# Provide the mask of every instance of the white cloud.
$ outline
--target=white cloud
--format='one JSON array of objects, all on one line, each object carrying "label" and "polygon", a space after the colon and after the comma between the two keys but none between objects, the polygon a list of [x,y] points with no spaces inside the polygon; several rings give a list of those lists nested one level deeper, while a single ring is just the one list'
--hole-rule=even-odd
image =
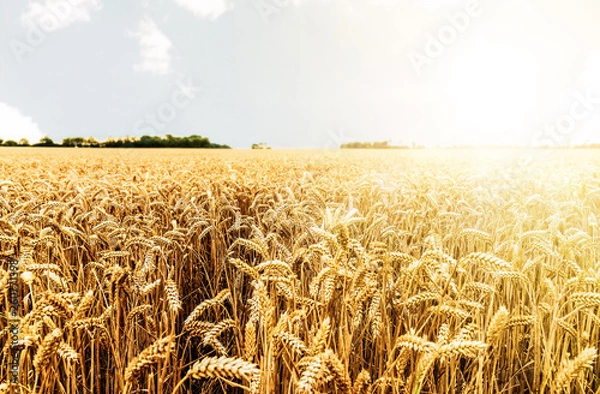
[{"label": "white cloud", "polygon": [[9,140],[13,140],[17,142],[22,138],[26,138],[31,143],[37,143],[44,135],[37,124],[29,117],[23,115],[17,108],[9,106],[7,104],[0,102],[0,138],[6,141]]},{"label": "white cloud", "polygon": [[43,1],[29,3],[27,12],[21,16],[21,23],[26,26],[35,25],[42,27],[46,31],[52,31],[62,29],[76,22],[89,22],[91,18],[92,13],[102,8],[102,0],[43,0]]},{"label": "white cloud", "polygon": [[214,20],[233,8],[233,3],[229,0],[173,0],[175,3],[191,12],[195,15],[202,18],[207,18]]},{"label": "white cloud", "polygon": [[166,35],[162,32],[151,18],[146,17],[139,23],[137,31],[131,34],[138,39],[140,47],[141,63],[137,64],[133,66],[134,70],[138,72],[142,72],[147,71],[159,75],[168,75],[171,71],[171,58],[170,51],[173,44]]}]

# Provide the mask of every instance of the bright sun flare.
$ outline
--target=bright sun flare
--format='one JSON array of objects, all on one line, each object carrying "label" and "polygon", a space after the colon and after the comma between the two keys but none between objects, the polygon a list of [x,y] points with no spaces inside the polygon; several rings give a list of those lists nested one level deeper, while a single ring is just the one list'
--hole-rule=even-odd
[{"label": "bright sun flare", "polygon": [[523,133],[527,128],[528,115],[536,99],[536,79],[539,68],[534,59],[520,48],[480,46],[467,49],[454,59],[446,86],[448,103],[454,114],[458,130],[453,135],[453,141],[446,141],[451,144],[487,145],[496,144],[505,145],[523,142]]}]

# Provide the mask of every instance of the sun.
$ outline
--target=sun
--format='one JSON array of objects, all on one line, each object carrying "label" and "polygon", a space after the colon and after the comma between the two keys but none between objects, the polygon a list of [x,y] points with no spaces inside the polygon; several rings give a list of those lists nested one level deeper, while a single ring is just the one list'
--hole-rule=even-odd
[{"label": "sun", "polygon": [[468,48],[452,59],[446,86],[446,94],[447,104],[455,117],[456,132],[452,136],[450,144],[487,145],[509,145],[518,144],[523,141],[523,134],[527,132],[529,116],[536,101],[536,88],[540,67],[532,56],[525,49],[506,46],[481,45]]}]

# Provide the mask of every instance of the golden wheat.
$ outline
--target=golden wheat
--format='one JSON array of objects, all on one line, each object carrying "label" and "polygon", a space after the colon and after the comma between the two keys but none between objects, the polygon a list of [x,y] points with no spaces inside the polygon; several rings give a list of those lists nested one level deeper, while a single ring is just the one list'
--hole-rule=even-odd
[{"label": "golden wheat", "polygon": [[[27,393],[91,393],[250,392],[260,394],[283,392],[422,393],[570,392],[585,393],[599,392],[597,353],[600,295],[600,161],[581,152],[565,151],[530,165],[507,166],[502,152],[490,152],[486,160],[443,152],[413,150],[405,152],[341,152],[339,156],[324,157],[314,152],[262,152],[146,151],[52,150],[41,162],[32,150],[0,151],[0,293],[7,318],[0,320],[1,341],[0,390]],[[10,386],[12,361],[18,358],[18,385]]]}]

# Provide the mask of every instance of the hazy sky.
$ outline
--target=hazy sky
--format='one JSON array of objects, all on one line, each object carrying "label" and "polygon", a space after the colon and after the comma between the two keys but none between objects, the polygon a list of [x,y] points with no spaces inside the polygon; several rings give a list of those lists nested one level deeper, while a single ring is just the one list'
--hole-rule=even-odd
[{"label": "hazy sky", "polygon": [[561,144],[587,141],[600,143],[600,4],[597,0],[225,0],[50,0],[18,1],[0,0],[0,139],[28,138],[33,143],[46,134],[59,143],[66,136],[93,136],[101,141],[110,136],[179,135],[201,134],[216,142],[245,148],[256,142],[265,142],[275,147],[333,148],[342,142],[360,140],[390,140],[395,143],[435,145],[462,144]]}]

